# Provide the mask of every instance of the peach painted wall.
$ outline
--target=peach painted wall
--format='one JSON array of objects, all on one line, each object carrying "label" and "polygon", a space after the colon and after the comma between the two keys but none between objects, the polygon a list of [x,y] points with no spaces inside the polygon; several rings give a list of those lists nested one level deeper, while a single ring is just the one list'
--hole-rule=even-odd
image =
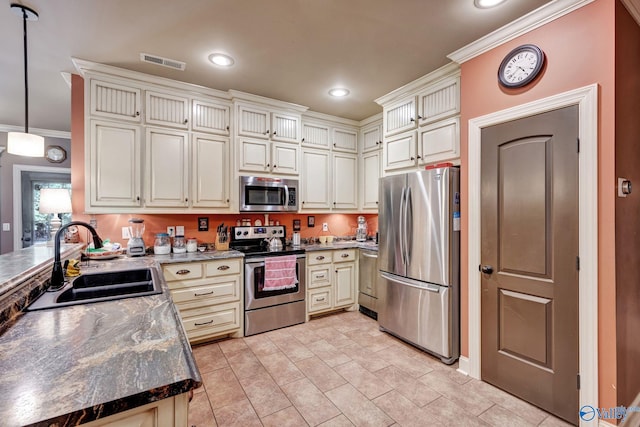
[{"label": "peach painted wall", "polygon": [[[467,182],[468,148],[468,123],[470,119],[595,83],[599,84],[598,161],[599,208],[598,255],[599,306],[598,310],[599,382],[599,406],[604,407],[616,406],[615,279],[615,232],[614,228],[615,212],[615,121],[614,54],[615,0],[597,0],[592,3],[554,21],[508,42],[462,64],[461,71],[461,171],[462,216],[467,218],[468,212]],[[547,64],[540,78],[525,88],[507,91],[500,88],[497,82],[497,69],[501,61],[510,50],[526,42],[538,45],[546,54]],[[463,355],[468,355],[468,229],[463,221],[461,240],[461,275],[462,279],[461,300],[461,349]]]},{"label": "peach painted wall", "polygon": [[[81,76],[72,75],[72,148],[71,165],[72,171],[73,219],[87,221],[91,219],[97,220],[99,234],[103,239],[108,238],[113,242],[126,242],[121,239],[121,227],[128,225],[128,220],[133,217],[138,217],[145,220],[145,242],[148,246],[153,245],[155,233],[166,232],[167,226],[184,225],[186,237],[195,237],[201,242],[214,242],[216,227],[223,222],[227,225],[235,225],[237,219],[250,218],[253,223],[257,218],[264,222],[264,214],[167,214],[139,215],[119,214],[87,215],[83,214],[85,204],[84,195],[84,81]],[[291,238],[293,219],[301,219],[301,237],[305,238],[323,235],[348,236],[353,236],[357,227],[357,214],[312,214],[315,218],[315,227],[311,228],[307,226],[307,220],[308,214],[270,214],[270,220],[278,221],[287,227],[287,237]],[[364,214],[367,219],[369,234],[374,235],[378,228],[377,215]],[[209,232],[198,231],[198,217],[209,217]],[[329,226],[329,232],[322,232],[322,222],[327,222]]]}]

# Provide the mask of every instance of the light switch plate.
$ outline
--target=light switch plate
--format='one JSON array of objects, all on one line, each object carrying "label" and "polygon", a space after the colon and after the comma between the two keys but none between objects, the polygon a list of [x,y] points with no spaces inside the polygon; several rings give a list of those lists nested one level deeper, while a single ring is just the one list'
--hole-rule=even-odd
[{"label": "light switch plate", "polygon": [[10,223],[3,223],[2,226],[2,231],[10,231],[11,229]]},{"label": "light switch plate", "polygon": [[180,236],[184,236],[184,226],[178,225],[180,226],[176,226],[176,235]]},{"label": "light switch plate", "polygon": [[130,239],[130,234],[129,229],[127,226],[123,226],[122,229],[122,239]]}]

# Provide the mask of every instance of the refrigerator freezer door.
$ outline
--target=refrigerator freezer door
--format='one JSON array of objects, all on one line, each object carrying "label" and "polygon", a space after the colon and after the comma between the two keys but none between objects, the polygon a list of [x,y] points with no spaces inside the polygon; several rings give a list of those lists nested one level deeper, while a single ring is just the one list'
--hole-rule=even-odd
[{"label": "refrigerator freezer door", "polygon": [[457,359],[458,354],[459,331],[451,329],[455,326],[452,316],[458,316],[457,309],[451,306],[451,288],[417,282],[388,274],[382,272],[381,283],[381,297],[385,302],[379,306],[378,316],[379,324],[382,329],[432,353],[438,354],[445,363],[451,363]]},{"label": "refrigerator freezer door", "polygon": [[405,237],[402,232],[405,193],[406,187],[406,174],[381,178],[379,189],[379,198],[380,202],[379,211],[379,256],[378,261],[380,270],[403,276],[406,274],[406,268],[404,262],[403,239]]},{"label": "refrigerator freezer door", "polygon": [[451,286],[449,243],[450,237],[450,211],[449,182],[450,168],[442,168],[407,174],[408,197],[406,218],[407,252],[407,264],[406,277],[420,281],[446,286]]}]

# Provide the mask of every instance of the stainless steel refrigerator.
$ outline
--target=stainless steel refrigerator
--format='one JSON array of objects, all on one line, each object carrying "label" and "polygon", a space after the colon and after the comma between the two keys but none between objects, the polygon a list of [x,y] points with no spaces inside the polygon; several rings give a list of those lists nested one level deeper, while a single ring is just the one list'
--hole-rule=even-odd
[{"label": "stainless steel refrigerator", "polygon": [[379,233],[379,252],[380,288],[378,319],[381,329],[440,357],[442,361],[449,365],[459,358],[459,256],[460,224],[459,168],[447,167],[384,177],[380,179]]}]

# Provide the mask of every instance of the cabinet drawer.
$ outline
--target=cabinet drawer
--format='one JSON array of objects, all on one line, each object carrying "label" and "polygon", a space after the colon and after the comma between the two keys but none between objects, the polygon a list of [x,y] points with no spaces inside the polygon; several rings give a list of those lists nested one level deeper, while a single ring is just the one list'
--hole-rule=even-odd
[{"label": "cabinet drawer", "polygon": [[332,291],[331,287],[324,287],[326,288],[321,288],[308,292],[308,313],[311,313],[332,308]]},{"label": "cabinet drawer", "polygon": [[175,281],[180,280],[197,279],[203,277],[203,265],[200,263],[185,263],[181,264],[175,264],[165,265],[163,268],[164,277],[167,282]]},{"label": "cabinet drawer", "polygon": [[180,312],[183,319],[183,324],[190,340],[200,338],[207,335],[214,335],[219,333],[240,328],[240,314],[241,312],[239,303],[232,303],[223,305],[215,306],[210,308],[209,312],[204,312],[201,310],[185,310]]},{"label": "cabinet drawer", "polygon": [[357,249],[353,248],[352,249],[338,250],[334,251],[333,254],[333,262],[341,262],[354,261],[357,259],[356,254],[356,250]]},{"label": "cabinet drawer", "polygon": [[242,264],[242,260],[238,258],[232,259],[224,259],[212,261],[206,263],[206,271],[205,273],[207,277],[227,275],[234,274],[240,274]]},{"label": "cabinet drawer", "polygon": [[219,280],[216,282],[203,283],[198,286],[187,286],[180,282],[175,284],[179,286],[172,287],[171,293],[174,303],[197,302],[201,304],[217,304],[226,302],[239,301],[240,278],[237,276],[234,278],[229,278],[225,280]]},{"label": "cabinet drawer", "polygon": [[318,267],[313,267],[308,269],[309,273],[308,278],[308,288],[316,288],[331,285],[331,266],[325,264]]},{"label": "cabinet drawer", "polygon": [[331,263],[332,261],[331,251],[315,251],[311,252],[307,252],[306,259],[306,265],[315,265],[322,264]]}]

